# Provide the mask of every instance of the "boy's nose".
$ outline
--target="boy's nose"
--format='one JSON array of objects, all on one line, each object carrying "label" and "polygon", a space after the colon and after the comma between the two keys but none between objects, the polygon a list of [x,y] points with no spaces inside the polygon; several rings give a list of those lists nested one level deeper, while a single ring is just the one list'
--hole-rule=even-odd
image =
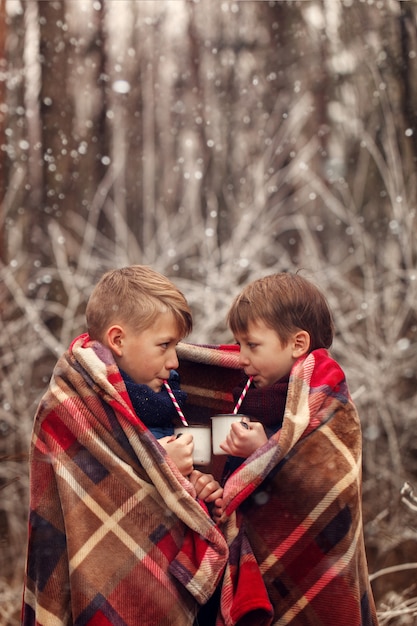
[{"label": "boy's nose", "polygon": [[240,351],[239,356],[239,365],[243,367],[249,364],[249,360],[247,356],[246,356],[244,352]]},{"label": "boy's nose", "polygon": [[166,366],[167,369],[177,369],[179,366],[179,362],[176,351],[174,350],[175,351],[171,352],[167,355]]}]

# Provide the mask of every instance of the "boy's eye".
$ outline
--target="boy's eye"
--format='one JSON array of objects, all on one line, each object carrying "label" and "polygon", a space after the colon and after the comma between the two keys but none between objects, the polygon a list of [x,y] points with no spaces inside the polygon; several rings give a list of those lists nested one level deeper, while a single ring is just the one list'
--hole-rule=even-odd
[{"label": "boy's eye", "polygon": [[167,342],[163,342],[165,343],[161,343],[160,346],[161,347],[164,349],[167,349],[169,345],[169,343]]}]

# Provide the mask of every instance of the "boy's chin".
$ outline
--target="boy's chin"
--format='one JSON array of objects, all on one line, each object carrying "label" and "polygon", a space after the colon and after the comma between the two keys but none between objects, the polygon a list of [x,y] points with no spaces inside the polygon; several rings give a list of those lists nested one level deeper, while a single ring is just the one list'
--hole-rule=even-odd
[{"label": "boy's chin", "polygon": [[159,381],[154,381],[152,382],[148,385],[155,393],[159,393],[162,389],[164,385],[162,384],[164,383],[158,380]]}]

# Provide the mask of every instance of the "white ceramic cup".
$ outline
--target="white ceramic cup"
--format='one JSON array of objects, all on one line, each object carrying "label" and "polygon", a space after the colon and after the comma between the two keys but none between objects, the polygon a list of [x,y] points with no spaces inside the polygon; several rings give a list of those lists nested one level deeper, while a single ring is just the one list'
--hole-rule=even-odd
[{"label": "white ceramic cup", "polygon": [[191,434],[193,437],[194,446],[193,455],[193,460],[195,465],[206,465],[210,464],[211,458],[211,431],[210,426],[189,425],[187,426],[176,427],[174,431],[176,435],[183,434]]},{"label": "white ceramic cup", "polygon": [[227,453],[220,448],[220,444],[224,442],[230,431],[231,424],[235,422],[241,422],[245,423],[251,420],[248,416],[241,414],[218,414],[211,417],[212,431],[212,435],[213,455],[223,455]]}]

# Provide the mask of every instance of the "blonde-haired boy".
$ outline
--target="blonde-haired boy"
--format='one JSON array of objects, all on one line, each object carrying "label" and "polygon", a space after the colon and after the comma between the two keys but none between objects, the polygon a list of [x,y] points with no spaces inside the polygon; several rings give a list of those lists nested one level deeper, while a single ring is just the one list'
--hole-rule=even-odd
[{"label": "blonde-haired boy", "polygon": [[[22,618],[24,626],[60,624],[123,624],[127,626],[192,626],[199,608],[210,599],[222,574],[228,551],[223,537],[208,513],[205,503],[212,501],[223,492],[213,477],[193,469],[191,434],[176,439],[171,433],[175,408],[165,392],[164,384],[178,365],[176,345],[192,328],[190,309],[183,294],[165,277],[146,266],[135,265],[106,273],[92,292],[86,311],[88,332],[76,338],[56,364],[49,387],[40,404],[35,418],[30,457],[30,508],[28,552]],[[177,384],[176,394],[179,402],[185,400]],[[151,429],[158,435],[166,435],[157,441]]]}]

